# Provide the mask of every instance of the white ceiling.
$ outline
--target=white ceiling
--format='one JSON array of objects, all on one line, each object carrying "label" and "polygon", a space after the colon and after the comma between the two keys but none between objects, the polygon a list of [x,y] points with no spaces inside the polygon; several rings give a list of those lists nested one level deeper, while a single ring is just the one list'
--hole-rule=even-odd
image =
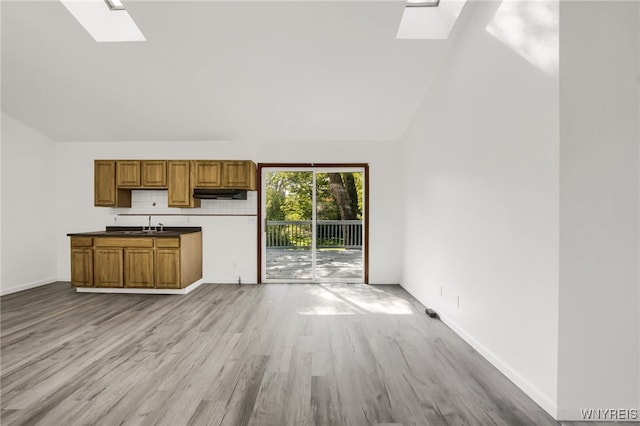
[{"label": "white ceiling", "polygon": [[428,86],[449,45],[447,40],[395,40],[405,1],[305,1],[281,2],[141,1],[123,1],[148,41],[127,43],[96,43],[59,1],[2,1],[2,110],[57,141],[257,140],[302,141],[374,141],[399,139],[427,94]]}]

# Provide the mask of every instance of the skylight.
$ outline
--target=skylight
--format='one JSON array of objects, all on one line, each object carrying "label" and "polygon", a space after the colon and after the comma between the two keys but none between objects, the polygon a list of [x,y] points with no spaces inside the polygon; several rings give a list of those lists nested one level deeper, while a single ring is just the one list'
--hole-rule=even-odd
[{"label": "skylight", "polygon": [[406,6],[396,36],[397,39],[447,39],[467,0],[407,0]]},{"label": "skylight", "polygon": [[440,0],[407,0],[406,7],[436,7],[440,4]]},{"label": "skylight", "polygon": [[97,42],[114,42],[137,41],[146,41],[146,39],[129,14],[120,0],[60,0],[65,7]]}]

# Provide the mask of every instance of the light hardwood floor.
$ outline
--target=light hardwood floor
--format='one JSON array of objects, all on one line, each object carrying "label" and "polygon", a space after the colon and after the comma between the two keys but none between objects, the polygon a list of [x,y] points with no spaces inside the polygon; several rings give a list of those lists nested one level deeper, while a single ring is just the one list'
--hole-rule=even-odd
[{"label": "light hardwood floor", "polygon": [[205,285],[185,296],[78,294],[66,283],[57,283],[1,297],[1,425],[15,425],[247,425],[556,425],[555,421],[441,322],[427,317],[422,306],[399,286],[281,284],[255,285]]}]

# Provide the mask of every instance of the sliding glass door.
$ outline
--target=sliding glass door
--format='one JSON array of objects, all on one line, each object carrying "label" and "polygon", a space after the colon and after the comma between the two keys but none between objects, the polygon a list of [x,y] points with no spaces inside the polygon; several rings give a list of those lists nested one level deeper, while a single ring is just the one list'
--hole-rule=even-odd
[{"label": "sliding glass door", "polygon": [[327,168],[319,167],[299,168],[276,168],[264,167],[262,171],[262,282],[364,282],[364,239],[365,207],[364,172],[363,168]]}]

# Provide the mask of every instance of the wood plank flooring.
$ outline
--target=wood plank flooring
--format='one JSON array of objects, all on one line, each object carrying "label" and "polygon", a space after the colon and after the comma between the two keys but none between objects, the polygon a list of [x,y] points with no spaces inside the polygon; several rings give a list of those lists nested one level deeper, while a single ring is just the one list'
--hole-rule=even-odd
[{"label": "wood plank flooring", "polygon": [[281,284],[253,285],[204,285],[188,295],[79,294],[63,282],[1,297],[1,425],[13,425],[383,425],[553,425],[557,423],[441,322],[427,317],[422,306],[399,286]]}]

